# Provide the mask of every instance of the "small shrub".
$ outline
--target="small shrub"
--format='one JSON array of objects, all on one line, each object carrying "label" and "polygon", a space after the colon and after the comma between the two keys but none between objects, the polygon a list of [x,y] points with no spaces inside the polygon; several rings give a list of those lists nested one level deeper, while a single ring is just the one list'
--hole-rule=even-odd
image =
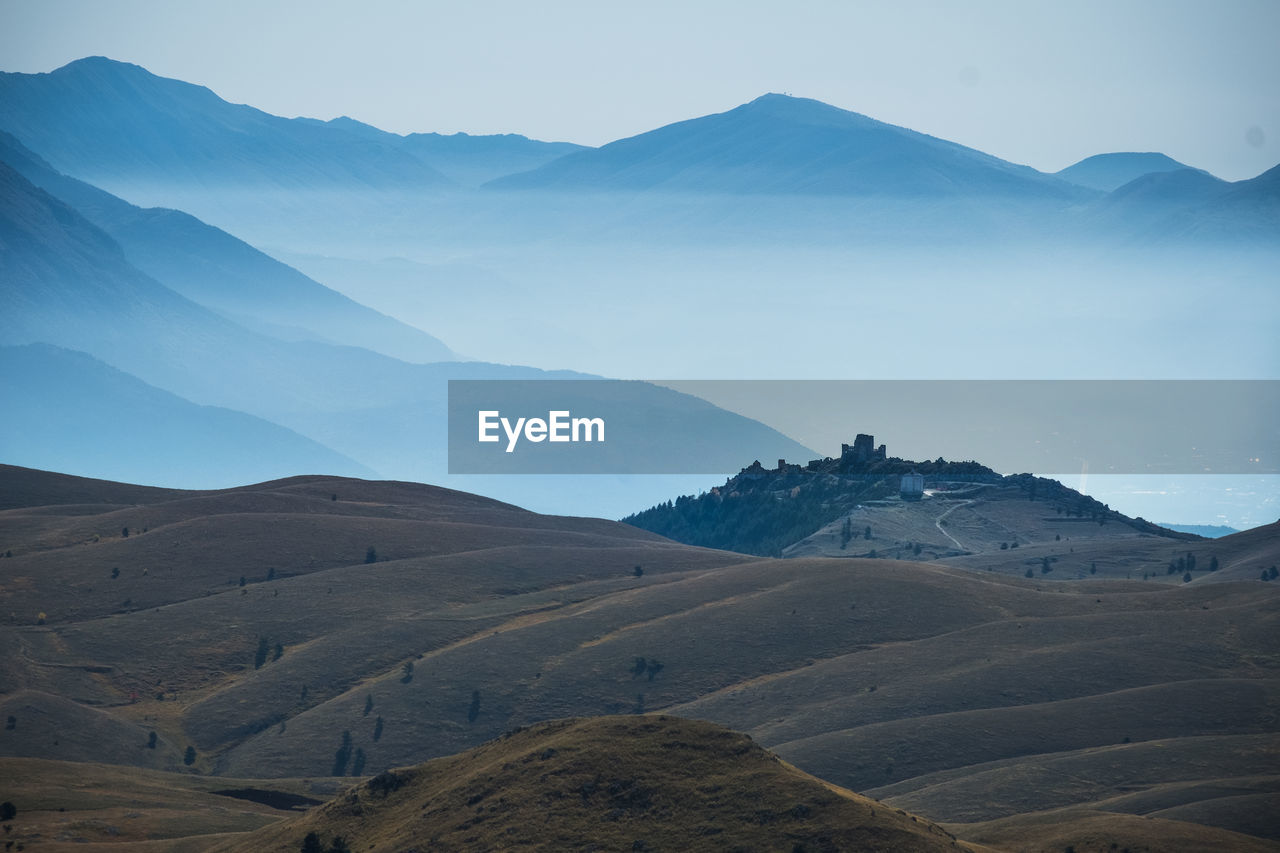
[{"label": "small shrub", "polygon": [[376,549],[371,545],[367,550],[364,561],[365,564],[371,564],[377,562],[377,556]]},{"label": "small shrub", "polygon": [[193,746],[188,745],[185,751],[183,759],[184,765],[189,766],[194,765],[196,758],[196,752]]}]

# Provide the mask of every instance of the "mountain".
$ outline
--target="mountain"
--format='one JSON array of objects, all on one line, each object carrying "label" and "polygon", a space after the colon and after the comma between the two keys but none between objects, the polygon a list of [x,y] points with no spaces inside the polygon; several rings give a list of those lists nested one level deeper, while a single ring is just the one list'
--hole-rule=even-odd
[{"label": "mountain", "polygon": [[244,326],[284,340],[309,340],[363,347],[411,362],[455,361],[456,356],[438,339],[356,302],[320,284],[219,229],[177,210],[139,208],[84,182],[60,174],[7,133],[0,131],[0,159],[32,183],[76,210],[118,242],[130,264],[185,297]]},{"label": "mountain", "polygon": [[1145,153],[1121,152],[1094,155],[1054,173],[1058,177],[1075,184],[1104,192],[1111,192],[1136,179],[1148,174],[1193,169],[1161,153]]},{"label": "mountain", "polygon": [[144,381],[198,403],[223,406],[264,416],[267,411],[313,410],[318,407],[351,406],[361,400],[382,405],[414,398],[413,366],[366,350],[308,342],[291,343],[248,330],[182,296],[133,267],[117,242],[70,207],[34,185],[0,161],[0,242],[5,248],[0,261],[7,310],[0,317],[0,342],[7,344],[47,343],[89,354]]},{"label": "mountain", "polygon": [[911,197],[1020,196],[1064,201],[1085,196],[1088,192],[1027,167],[1015,165],[968,148],[812,100],[769,94],[727,112],[688,120],[592,149],[573,153],[529,172],[492,181],[487,187],[508,190],[655,190],[679,192]]},{"label": "mountain", "polygon": [[[1273,808],[1280,682],[1266,662],[1277,654],[1280,584],[1258,579],[1280,556],[1277,525],[1208,542],[1135,536],[1112,538],[1108,560],[1140,567],[1148,539],[1198,561],[1194,583],[1127,581],[1112,568],[1065,583],[1019,570],[865,558],[764,559],[686,546],[618,522],[539,515],[474,495],[420,484],[309,476],[205,492],[153,490],[4,467],[0,476],[0,649],[0,714],[14,721],[0,732],[0,755],[44,759],[50,774],[68,763],[95,762],[228,779],[227,789],[278,790],[327,800],[335,784],[434,759],[463,785],[439,792],[442,805],[473,798],[470,778],[537,779],[554,807],[583,797],[554,797],[566,775],[601,772],[601,787],[586,790],[591,818],[615,781],[594,759],[538,767],[549,744],[510,754],[491,744],[492,762],[448,759],[520,727],[574,715],[606,718],[583,726],[631,725],[616,715],[644,712],[729,725],[807,773],[946,826],[951,833],[1006,849],[1111,849],[1142,841],[1158,849],[1262,849],[1280,836]],[[30,806],[35,825],[52,824],[85,806],[63,794]],[[495,793],[470,805],[471,832],[504,818]],[[707,743],[692,728],[656,734],[682,762],[697,761],[677,743]],[[317,832],[348,832],[336,806],[310,814]],[[237,829],[225,815],[182,824],[173,834]],[[11,801],[40,780],[6,775],[1,762],[0,793]],[[763,828],[793,824],[768,804]],[[260,827],[267,817],[254,811],[238,829]],[[1200,569],[1217,555],[1219,571]]]},{"label": "mountain", "polygon": [[229,188],[249,186],[265,189],[374,189],[433,188],[449,186],[448,179],[413,156],[393,146],[326,125],[278,117],[244,105],[228,104],[207,88],[151,74],[139,66],[91,56],[44,74],[0,73],[0,126],[47,159],[59,171],[118,191],[131,185],[164,183]]},{"label": "mountain", "polygon": [[1249,245],[1272,250],[1280,237],[1280,165],[1252,179],[1228,183],[1199,170],[1186,169],[1148,174],[1127,183],[1093,204],[1088,211],[1092,226],[1099,230],[1166,245],[1191,240]]},{"label": "mountain", "polygon": [[566,154],[585,149],[585,146],[567,142],[546,142],[515,134],[476,135],[461,133],[447,135],[436,133],[393,134],[345,116],[324,123],[330,126],[407,151],[439,171],[459,186],[474,187],[499,177],[536,168]]},{"label": "mountain", "polygon": [[878,850],[923,853],[972,849],[936,824],[831,785],[795,769],[742,735],[709,723],[662,716],[623,716],[555,721],[518,730],[467,752],[379,775],[305,815],[276,823],[215,849],[227,853],[295,853],[311,835],[326,846],[339,836],[355,849],[391,853],[421,846],[437,851],[518,849],[685,850]]},{"label": "mountain", "polygon": [[284,427],[237,411],[194,404],[112,368],[84,354],[40,343],[19,347],[0,347],[0,374],[5,375],[4,390],[11,401],[0,436],[0,458],[52,470],[75,471],[90,477],[139,480],[150,484],[195,487],[224,487],[256,478],[285,476],[303,470],[351,476],[371,476],[372,470]]}]

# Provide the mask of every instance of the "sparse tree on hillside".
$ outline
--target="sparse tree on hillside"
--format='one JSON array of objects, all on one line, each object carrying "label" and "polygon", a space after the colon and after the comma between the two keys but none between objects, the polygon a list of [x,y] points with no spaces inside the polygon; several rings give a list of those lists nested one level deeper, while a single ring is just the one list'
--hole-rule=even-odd
[{"label": "sparse tree on hillside", "polygon": [[305,836],[300,849],[302,853],[326,853],[318,835],[314,832],[310,832]]},{"label": "sparse tree on hillside", "polygon": [[349,731],[343,730],[341,744],[338,750],[336,750],[331,775],[337,777],[345,776],[347,768],[351,758],[352,750],[352,739]]},{"label": "sparse tree on hillside", "polygon": [[13,820],[16,816],[17,812],[15,805],[11,801],[6,801],[0,804],[0,822],[5,822]]},{"label": "sparse tree on hillside", "polygon": [[481,705],[480,698],[480,694],[478,690],[473,690],[471,701],[467,715],[468,723],[474,723],[479,714]]},{"label": "sparse tree on hillside", "polygon": [[372,546],[368,547],[364,560],[365,564],[371,564],[377,562],[377,556],[376,549]]},{"label": "sparse tree on hillside", "polygon": [[366,763],[366,757],[362,748],[356,748],[351,775],[356,776],[363,775],[363,771]]},{"label": "sparse tree on hillside", "polygon": [[259,669],[265,664],[270,650],[270,646],[267,638],[263,635],[259,640],[254,659],[254,668]]},{"label": "sparse tree on hillside", "polygon": [[407,684],[412,681],[414,672],[414,663],[411,661],[407,661],[402,668],[402,676],[399,681],[403,684]]},{"label": "sparse tree on hillside", "polygon": [[1096,562],[1091,562],[1090,570],[1090,574],[1096,574],[1097,571]]},{"label": "sparse tree on hillside", "polygon": [[274,650],[272,657],[272,661],[278,661],[282,657],[284,652],[284,648],[282,644],[277,643]]},{"label": "sparse tree on hillside", "polygon": [[1193,553],[1188,552],[1186,556],[1186,567],[1187,571],[1195,571],[1196,559]]},{"label": "sparse tree on hillside", "polygon": [[644,657],[635,657],[631,671],[633,679],[638,677],[644,674],[648,663]]},{"label": "sparse tree on hillside", "polygon": [[155,749],[157,745],[157,733],[153,731],[150,732],[148,737],[147,748],[151,749]]},{"label": "sparse tree on hillside", "polygon": [[383,732],[384,722],[382,716],[377,716],[372,738],[374,742],[379,741]]},{"label": "sparse tree on hillside", "polygon": [[649,660],[646,670],[648,677],[648,681],[653,681],[655,676],[664,669],[664,665],[656,660]]},{"label": "sparse tree on hillside", "polygon": [[366,696],[366,702],[363,711],[363,716],[368,716],[374,707],[374,701],[371,693]]},{"label": "sparse tree on hillside", "polygon": [[1209,572],[1216,572],[1219,568],[1219,563],[1218,559],[1215,554],[1215,556],[1211,556],[1209,566]]},{"label": "sparse tree on hillside", "polygon": [[636,565],[633,570],[634,577],[639,578],[643,576],[644,572],[642,566]]},{"label": "sparse tree on hillside", "polygon": [[113,579],[117,579],[120,573],[120,569],[117,567],[113,567],[111,571],[110,577]]},{"label": "sparse tree on hillside", "polygon": [[864,539],[869,541],[872,537],[871,527],[867,525],[864,531]]},{"label": "sparse tree on hillside", "polygon": [[16,729],[16,717],[12,715],[9,715],[6,722],[5,729],[11,731]]},{"label": "sparse tree on hillside", "polygon": [[639,693],[636,697],[636,702],[632,713],[639,715],[645,712],[644,693]]},{"label": "sparse tree on hillside", "polygon": [[243,575],[239,577],[239,584],[238,582],[239,587],[245,587],[247,583],[247,578]]},{"label": "sparse tree on hillside", "polygon": [[1026,571],[1024,576],[1027,578],[1034,578],[1034,571],[1029,567]]},{"label": "sparse tree on hillside", "polygon": [[1186,572],[1183,576],[1183,582],[1186,583],[1190,582],[1192,580],[1192,576],[1190,572]]},{"label": "sparse tree on hillside", "polygon": [[196,752],[193,746],[189,745],[188,746],[185,751],[183,761],[185,766],[190,766],[194,764],[196,759]]},{"label": "sparse tree on hillside", "polygon": [[126,526],[122,528],[122,538],[128,538],[129,534],[129,528]]}]

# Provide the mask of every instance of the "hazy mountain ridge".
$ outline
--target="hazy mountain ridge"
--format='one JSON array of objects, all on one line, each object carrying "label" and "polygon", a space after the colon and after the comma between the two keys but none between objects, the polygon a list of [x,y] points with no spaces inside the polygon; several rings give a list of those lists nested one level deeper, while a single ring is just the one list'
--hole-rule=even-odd
[{"label": "hazy mountain ridge", "polygon": [[1014,165],[983,153],[812,100],[769,94],[724,113],[687,120],[590,150],[573,153],[533,171],[490,182],[491,189],[592,190],[655,190],[722,193],[919,196],[1027,194],[1062,201],[1086,197],[1088,193],[1028,167]]},{"label": "hazy mountain ridge", "polygon": [[327,471],[349,476],[371,476],[373,470],[289,429],[253,416],[223,408],[196,405],[180,397],[147,384],[86,355],[43,343],[17,347],[0,347],[0,371],[5,377],[6,393],[21,403],[12,407],[0,432],[0,459],[17,460],[46,470],[75,471],[89,477],[118,480],[131,478],[154,485],[193,488],[227,487],[257,476],[285,476],[300,471]]},{"label": "hazy mountain ridge", "polygon": [[1203,171],[1179,162],[1161,153],[1153,152],[1117,152],[1090,156],[1053,174],[1063,179],[1079,185],[1104,192],[1112,192],[1136,179],[1149,174],[1190,169],[1207,174]]},{"label": "hazy mountain ridge", "polygon": [[116,240],[132,265],[189,299],[273,337],[360,346],[414,362],[451,361],[457,358],[442,342],[428,334],[368,308],[320,284],[224,232],[178,210],[139,208],[87,183],[60,174],[7,133],[0,131],[0,158],[28,180],[76,210]]},{"label": "hazy mountain ridge", "polygon": [[334,128],[277,117],[248,106],[228,104],[207,88],[155,75],[138,66],[97,56],[75,61],[47,74],[0,74],[0,125],[65,173],[108,187],[134,182],[221,183],[284,187],[359,186],[373,188],[448,186],[448,180],[416,158],[393,147]]}]

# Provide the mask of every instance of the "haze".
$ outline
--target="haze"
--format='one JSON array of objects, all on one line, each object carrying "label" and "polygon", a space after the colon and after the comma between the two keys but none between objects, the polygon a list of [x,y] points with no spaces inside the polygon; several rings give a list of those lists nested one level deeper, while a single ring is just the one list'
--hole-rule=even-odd
[{"label": "haze", "polygon": [[778,4],[711,2],[695,6],[664,1],[631,8],[588,3],[524,4],[304,3],[198,2],[194,3],[52,1],[4,3],[0,41],[5,71],[47,71],[83,56],[98,54],[143,65],[155,73],[206,85],[231,102],[248,103],[278,115],[329,118],[345,114],[391,131],[504,132],[597,145],[678,120],[720,111],[770,90],[811,97],[1049,171],[1106,151],[1159,151],[1232,181],[1252,177],[1280,161],[1280,99],[1273,81],[1280,79],[1280,6],[1265,0],[1225,2],[1092,2],[1032,5],[992,0],[963,4],[810,2],[781,8]]}]

